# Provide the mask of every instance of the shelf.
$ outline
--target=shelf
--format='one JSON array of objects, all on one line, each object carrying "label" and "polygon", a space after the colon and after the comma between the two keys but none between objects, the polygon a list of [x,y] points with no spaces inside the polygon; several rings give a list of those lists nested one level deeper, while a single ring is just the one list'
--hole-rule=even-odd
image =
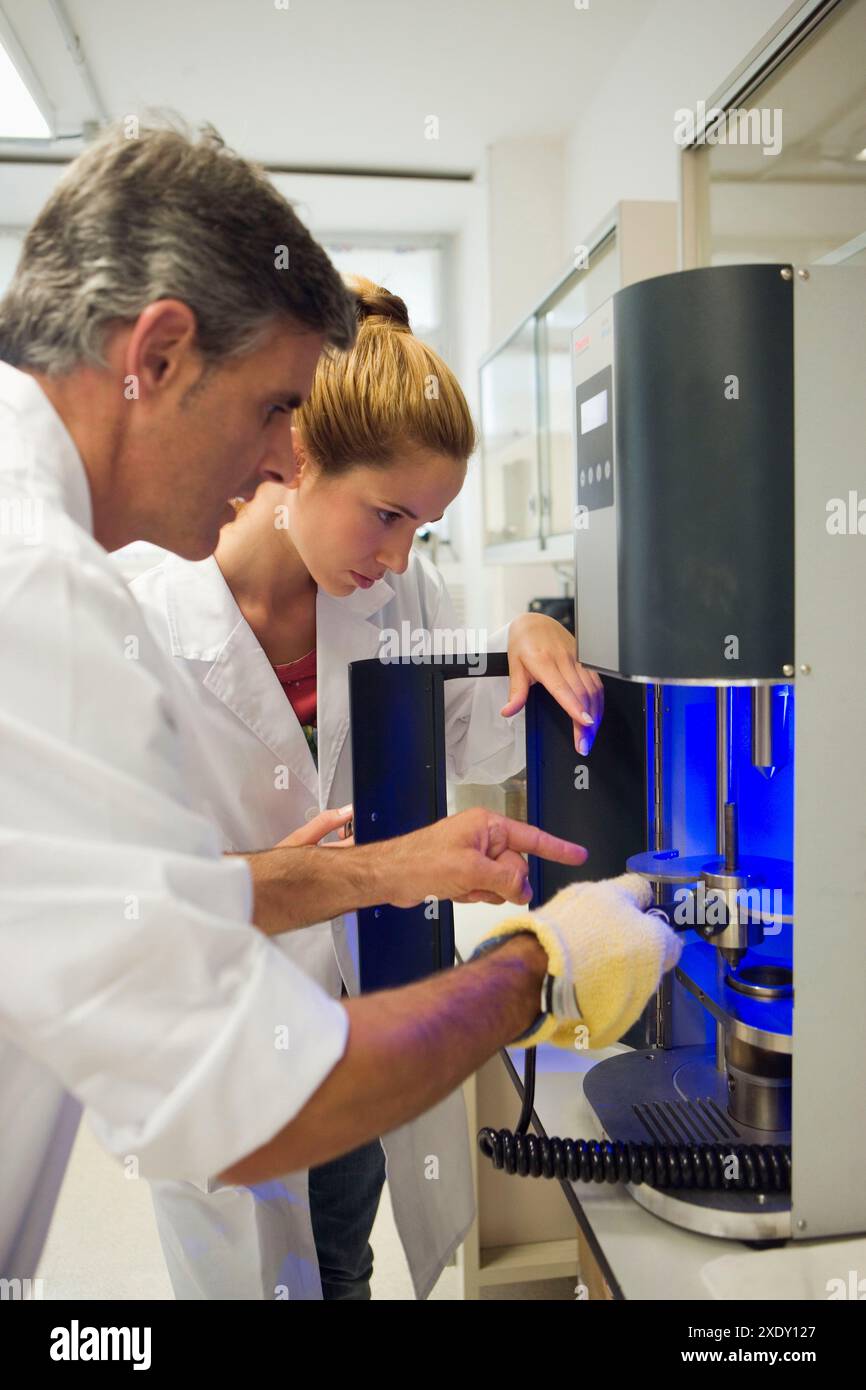
[{"label": "shelf", "polygon": [[487,546],[483,552],[484,563],[488,565],[541,564],[559,563],[563,561],[573,562],[574,552],[574,539],[572,535],[562,535],[546,538],[543,547],[538,537],[527,540],[514,540]]},{"label": "shelf", "polygon": [[578,1277],[578,1249],[576,1238],[572,1240],[554,1240],[485,1248],[480,1249],[478,1283],[487,1286],[544,1279]]}]

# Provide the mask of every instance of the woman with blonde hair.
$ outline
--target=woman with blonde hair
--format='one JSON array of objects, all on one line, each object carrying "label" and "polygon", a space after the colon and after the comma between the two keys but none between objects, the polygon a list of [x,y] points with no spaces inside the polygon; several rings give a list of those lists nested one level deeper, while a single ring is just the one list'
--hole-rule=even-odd
[{"label": "woman with blonde hair", "polygon": [[[202,692],[202,734],[225,777],[225,797],[211,809],[231,851],[279,842],[316,843],[348,825],[352,796],[348,720],[348,663],[380,654],[384,635],[457,628],[442,577],[412,545],[418,527],[441,516],[460,491],[475,444],[474,425],[457,379],[439,356],[412,334],[404,301],[366,280],[355,279],[359,330],[354,348],[321,357],[309,400],[296,412],[293,439],[297,471],[293,483],[264,482],[222,531],[215,555],[197,564],[171,556],[132,583],[165,646],[194,676]],[[457,1093],[411,1124],[338,1160],[260,1187],[242,1188],[211,1181],[153,1184],[158,1226],[177,1298],[368,1298],[372,1261],[369,1239],[385,1176],[385,1156],[394,1214],[418,1297],[425,1297],[474,1218],[463,1096]],[[522,710],[531,682],[542,682],[575,721],[575,747],[587,753],[602,713],[602,683],[575,660],[573,639],[559,624],[538,614],[522,614],[488,644],[509,654],[510,687],[493,678],[448,691],[446,714],[447,769],[451,780],[496,783],[518,772],[524,764]],[[350,915],[272,939],[335,996],[357,990],[355,921]],[[292,1019],[286,1019],[285,1037],[263,1045],[292,1045]]]}]

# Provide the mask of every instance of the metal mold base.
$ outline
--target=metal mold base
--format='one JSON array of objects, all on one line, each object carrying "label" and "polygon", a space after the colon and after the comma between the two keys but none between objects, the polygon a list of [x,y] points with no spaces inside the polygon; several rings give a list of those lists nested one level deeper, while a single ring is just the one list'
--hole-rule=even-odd
[{"label": "metal mold base", "polygon": [[[688,933],[675,976],[729,1034],[749,1045],[784,1054],[791,1054],[793,1046],[793,995],[761,998],[735,990],[729,982],[730,972],[720,964],[717,953]],[[747,965],[758,964],[751,958],[747,958]]]},{"label": "metal mold base", "polygon": [[[665,1143],[720,1142],[759,1144],[791,1142],[789,1134],[753,1129],[732,1120],[727,1113],[727,1086],[725,1073],[716,1070],[713,1058],[702,1046],[666,1050],[656,1049],[620,1054],[593,1067],[584,1078],[584,1092],[607,1138],[638,1143],[653,1139]],[[717,1191],[664,1189],[628,1184],[627,1189],[641,1206],[677,1226],[710,1236],[751,1241],[777,1241],[791,1237],[790,1193],[762,1194]]]},{"label": "metal mold base", "polygon": [[[723,857],[708,855],[683,856],[675,849],[637,853],[627,858],[627,869],[655,883],[690,887],[703,881],[707,900],[715,893],[729,895],[743,918],[768,925],[793,922],[793,869],[790,861],[760,856],[745,856],[740,859],[737,869],[730,873],[726,872]],[[782,909],[776,911],[776,892]],[[749,896],[756,891],[758,895],[756,900]]]}]

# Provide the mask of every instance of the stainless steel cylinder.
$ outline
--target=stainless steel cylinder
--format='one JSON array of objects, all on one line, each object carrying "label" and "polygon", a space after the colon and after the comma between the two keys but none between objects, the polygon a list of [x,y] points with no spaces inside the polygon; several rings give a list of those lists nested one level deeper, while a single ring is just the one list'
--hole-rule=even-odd
[{"label": "stainless steel cylinder", "polygon": [[725,1058],[728,1081],[728,1111],[735,1120],[753,1129],[788,1132],[791,1125],[791,1054],[772,1053],[729,1034],[726,1038]]},{"label": "stainless steel cylinder", "polygon": [[773,686],[758,686],[751,689],[751,761],[755,768],[765,770],[774,769],[777,759],[775,754],[773,732]]}]

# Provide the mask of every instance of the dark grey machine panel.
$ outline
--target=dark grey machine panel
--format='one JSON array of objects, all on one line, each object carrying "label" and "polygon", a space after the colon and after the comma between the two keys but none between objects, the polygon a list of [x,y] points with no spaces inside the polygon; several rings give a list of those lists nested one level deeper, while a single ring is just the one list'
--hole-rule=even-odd
[{"label": "dark grey machine panel", "polygon": [[[604,546],[616,546],[615,574],[594,555],[592,578],[577,595],[580,660],[634,679],[731,681],[784,680],[783,667],[794,660],[794,593],[793,294],[790,268],[776,264],[705,268],[656,277],[621,290],[613,299],[613,465],[616,525],[604,531]],[[596,637],[592,609],[610,613],[609,629],[617,632],[615,661],[602,633]],[[596,513],[590,510],[586,531],[576,530],[577,551],[598,545]],[[577,403],[596,381],[581,381],[579,359],[575,362]],[[592,507],[578,477],[577,498]]]}]

